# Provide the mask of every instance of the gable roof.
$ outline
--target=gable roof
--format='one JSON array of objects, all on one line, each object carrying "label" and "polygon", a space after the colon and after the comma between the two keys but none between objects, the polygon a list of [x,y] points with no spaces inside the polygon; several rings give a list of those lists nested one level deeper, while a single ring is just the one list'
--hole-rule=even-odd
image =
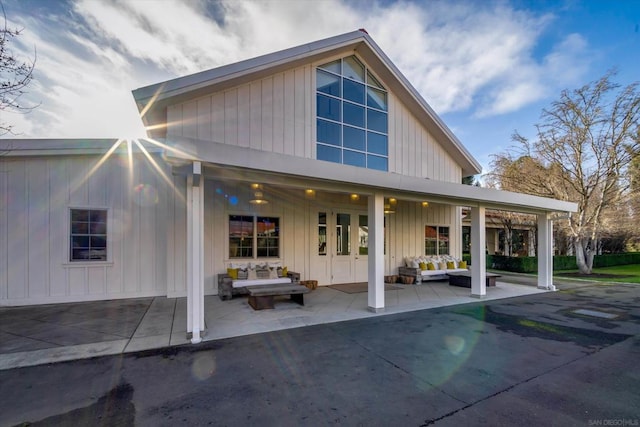
[{"label": "gable roof", "polygon": [[134,99],[150,137],[160,138],[165,136],[166,112],[168,105],[179,103],[255,80],[300,65],[321,60],[340,53],[355,51],[369,66],[373,68],[386,85],[436,138],[447,152],[462,167],[463,177],[481,173],[481,166],[399,70],[368,34],[365,30],[358,30],[231,64],[133,90]]}]

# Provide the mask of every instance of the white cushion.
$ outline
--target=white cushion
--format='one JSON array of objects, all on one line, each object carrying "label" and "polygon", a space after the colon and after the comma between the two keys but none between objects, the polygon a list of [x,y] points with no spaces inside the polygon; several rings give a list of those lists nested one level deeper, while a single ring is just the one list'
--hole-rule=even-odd
[{"label": "white cushion", "polygon": [[266,279],[244,280],[236,280],[232,281],[232,287],[235,288],[250,286],[264,285],[277,284],[288,283],[292,283],[290,278],[278,278],[276,279]]}]

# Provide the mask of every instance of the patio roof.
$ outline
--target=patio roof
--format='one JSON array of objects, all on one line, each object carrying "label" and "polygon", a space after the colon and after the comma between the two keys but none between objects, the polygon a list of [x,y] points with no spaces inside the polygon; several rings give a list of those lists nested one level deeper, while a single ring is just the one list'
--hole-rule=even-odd
[{"label": "patio roof", "polygon": [[[394,197],[406,200],[422,201],[426,199],[433,202],[472,207],[480,207],[536,214],[559,212],[577,212],[576,203],[518,193],[447,182],[425,179],[312,159],[303,158],[207,141],[201,141],[182,138],[170,143],[191,156],[188,160],[197,160],[203,162],[203,175],[212,178],[247,181],[255,181],[284,187],[325,189],[335,192],[356,192],[363,195],[368,195],[381,192],[387,197]],[[180,162],[181,158],[175,157],[175,161]]]}]

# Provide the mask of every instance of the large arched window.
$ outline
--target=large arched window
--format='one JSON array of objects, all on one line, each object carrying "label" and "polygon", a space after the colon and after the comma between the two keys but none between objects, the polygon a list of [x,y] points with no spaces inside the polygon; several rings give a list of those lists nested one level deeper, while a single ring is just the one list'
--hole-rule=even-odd
[{"label": "large arched window", "polygon": [[354,55],[321,65],[316,69],[317,123],[317,159],[386,171],[388,170],[388,106],[386,90],[364,65]]}]

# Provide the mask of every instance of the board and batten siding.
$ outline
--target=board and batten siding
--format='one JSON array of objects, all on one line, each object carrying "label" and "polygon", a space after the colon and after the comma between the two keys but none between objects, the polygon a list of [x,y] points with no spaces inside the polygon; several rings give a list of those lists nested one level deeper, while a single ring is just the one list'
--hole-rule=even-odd
[{"label": "board and batten siding", "polygon": [[[98,160],[99,156],[72,156],[9,158],[0,159],[0,305],[21,305],[167,295],[167,239],[166,224],[174,222],[167,202],[172,192],[143,155],[134,156],[132,175],[125,156],[114,154],[89,177],[89,173]],[[69,262],[70,238],[70,208],[108,209],[108,262]]]},{"label": "board and batten siding", "polygon": [[[194,100],[169,106],[167,110],[167,137],[185,137],[207,141],[213,141],[237,146],[313,159],[316,155],[315,148],[316,111],[315,80],[315,67],[306,65]],[[393,93],[389,93],[389,172],[415,177],[460,183],[462,178],[462,172],[460,167],[426,128],[402,103]]]}]

